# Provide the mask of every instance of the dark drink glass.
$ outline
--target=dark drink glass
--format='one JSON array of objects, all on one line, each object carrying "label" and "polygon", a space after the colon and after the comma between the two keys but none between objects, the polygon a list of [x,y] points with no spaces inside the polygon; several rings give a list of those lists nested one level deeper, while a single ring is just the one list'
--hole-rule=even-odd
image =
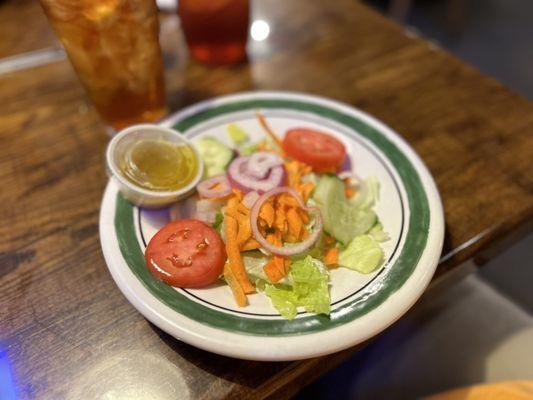
[{"label": "dark drink glass", "polygon": [[249,0],[179,0],[178,9],[184,34],[191,56],[201,62],[209,64],[230,64],[242,61],[246,58],[246,45],[248,34],[250,7]]}]

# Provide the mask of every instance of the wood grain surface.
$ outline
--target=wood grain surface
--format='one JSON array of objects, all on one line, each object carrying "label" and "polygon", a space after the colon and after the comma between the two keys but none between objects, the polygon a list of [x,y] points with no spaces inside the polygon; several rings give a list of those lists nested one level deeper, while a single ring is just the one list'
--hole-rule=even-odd
[{"label": "wood grain surface", "polygon": [[[16,391],[21,399],[88,399],[115,393],[133,399],[286,398],[355,351],[351,349],[330,356],[292,363],[266,363],[241,361],[210,354],[177,341],[146,321],[123,297],[109,275],[101,253],[98,232],[98,211],[107,180],[102,156],[108,139],[104,127],[91,107],[69,63],[64,61],[0,76],[0,219],[0,361],[10,366]],[[272,34],[266,41],[251,44],[249,62],[233,67],[208,68],[187,60],[177,16],[161,16],[162,41],[167,69],[168,102],[171,110],[217,95],[239,91],[264,89],[304,91],[346,102],[376,116],[402,135],[418,152],[437,181],[445,209],[446,236],[443,260],[437,272],[444,276],[463,261],[491,248],[492,244],[530,229],[533,211],[533,104],[420,38],[415,37],[354,0],[321,1],[317,0],[262,0],[255,3],[254,15],[269,22]],[[5,56],[49,46],[55,42],[36,1],[7,1],[0,4],[0,55]]]}]

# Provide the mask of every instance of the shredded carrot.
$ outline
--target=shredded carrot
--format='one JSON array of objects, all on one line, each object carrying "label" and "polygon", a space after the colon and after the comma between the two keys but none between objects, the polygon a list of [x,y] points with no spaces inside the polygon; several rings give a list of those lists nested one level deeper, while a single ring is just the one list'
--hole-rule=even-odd
[{"label": "shredded carrot", "polygon": [[295,208],[290,208],[287,212],[287,219],[289,230],[292,235],[297,238],[299,238],[301,234],[301,231],[304,227],[299,215]]},{"label": "shredded carrot", "polygon": [[252,238],[252,233],[250,221],[250,210],[245,206],[241,203],[236,195],[231,201],[228,201],[227,206],[225,210],[225,214],[233,218],[237,221],[238,228],[238,232],[236,238],[237,245],[242,248],[248,240]]},{"label": "shredded carrot", "polygon": [[345,188],[344,190],[346,198],[352,198],[356,193],[356,191],[354,187],[350,185],[350,180],[351,179],[347,178],[343,180]]},{"label": "shredded carrot", "polygon": [[285,171],[286,169],[288,179],[288,183],[290,187],[297,188],[297,186],[300,182],[301,174],[299,162],[295,160],[291,160],[293,161],[288,161],[284,163]]},{"label": "shredded carrot", "polygon": [[255,292],[255,288],[250,281],[243,264],[237,239],[238,235],[238,226],[237,219],[227,213],[236,205],[238,201],[236,197],[231,197],[228,202],[225,219],[225,227],[226,249],[228,257],[229,265],[236,279],[246,294]]},{"label": "shredded carrot", "polygon": [[338,252],[338,248],[334,247],[327,250],[326,251],[324,256],[324,260],[325,264],[329,267],[330,266],[337,265],[338,263],[338,259],[339,255]]},{"label": "shredded carrot", "polygon": [[281,207],[277,207],[276,211],[275,212],[275,218],[273,226],[279,231],[283,233],[285,232],[286,228],[285,229],[286,221],[286,215],[284,209]]},{"label": "shredded carrot", "polygon": [[236,302],[238,306],[243,307],[247,305],[247,299],[246,295],[234,274],[228,263],[227,262],[224,266],[223,274],[226,281],[232,292]]},{"label": "shredded carrot", "polygon": [[275,134],[266,121],[266,120],[263,115],[258,112],[256,114],[258,118],[260,123],[267,133],[272,139],[280,148],[283,151],[283,147],[282,142],[276,134]]},{"label": "shredded carrot", "polygon": [[235,196],[239,202],[242,201],[242,200],[244,196],[243,192],[237,189],[232,189],[232,191]]},{"label": "shredded carrot", "polygon": [[312,191],[314,190],[315,186],[312,182],[306,182],[298,185],[297,190],[305,203],[308,199]]},{"label": "shredded carrot", "polygon": [[288,185],[296,190],[302,198],[305,203],[309,197],[315,186],[312,182],[301,182],[302,177],[310,173],[311,171],[311,167],[304,163],[294,160],[284,162],[284,166],[286,170],[288,179]]},{"label": "shredded carrot", "polygon": [[249,215],[250,209],[245,206],[244,204],[240,203],[239,203],[235,205],[235,208],[241,213],[245,215]]},{"label": "shredded carrot", "polygon": [[300,205],[295,197],[288,193],[283,193],[278,196],[277,200],[277,204],[281,206],[294,207],[300,208]]},{"label": "shredded carrot", "polygon": [[337,241],[331,236],[326,234],[325,236],[324,234],[324,239],[323,239],[325,244],[327,245],[331,245],[335,243]]},{"label": "shredded carrot", "polygon": [[227,206],[225,210],[225,214],[234,218],[237,220],[240,220],[242,215],[242,214],[238,212],[238,211],[234,205],[230,206],[232,207]]},{"label": "shredded carrot", "polygon": [[282,246],[283,242],[294,243],[300,242],[308,237],[309,233],[305,226],[311,220],[306,210],[300,206],[300,205],[292,195],[284,193],[270,199],[260,209],[258,225],[260,233],[272,244],[278,246]]},{"label": "shredded carrot", "polygon": [[345,194],[346,198],[352,198],[355,193],[354,189],[349,187],[346,187],[345,190]]},{"label": "shredded carrot", "polygon": [[304,224],[306,224],[310,222],[309,216],[306,210],[300,209],[298,211],[300,218]]},{"label": "shredded carrot", "polygon": [[276,245],[277,240],[275,234],[271,233],[269,234],[267,234],[266,239],[270,244],[275,245]]},{"label": "shredded carrot", "polygon": [[298,237],[294,236],[292,233],[288,232],[289,233],[285,234],[283,238],[286,243],[295,243],[299,242],[299,241]]},{"label": "shredded carrot", "polygon": [[285,257],[276,255],[276,256],[273,257],[277,268],[282,275],[285,276],[286,272],[284,271],[286,270],[285,266],[285,262],[286,258]]},{"label": "shredded carrot", "polygon": [[273,233],[268,233],[266,237],[266,240],[271,244],[278,247],[282,246],[282,235],[280,231],[276,231]]},{"label": "shredded carrot", "polygon": [[268,277],[271,282],[275,283],[277,282],[287,275],[291,262],[291,260],[285,257],[276,255],[271,258],[263,268]]},{"label": "shredded carrot", "polygon": [[261,207],[259,214],[259,217],[265,221],[268,227],[272,227],[273,223],[274,225],[275,212],[274,208],[271,202],[265,202]]},{"label": "shredded carrot", "polygon": [[284,275],[280,272],[274,258],[271,258],[263,268],[264,271],[268,278],[271,282],[275,283],[282,279]]},{"label": "shredded carrot", "polygon": [[245,243],[252,237],[252,233],[250,223],[248,218],[246,218],[244,223],[241,222],[239,225],[238,234],[236,239],[239,246],[239,247],[243,245]]},{"label": "shredded carrot", "polygon": [[290,266],[292,263],[291,259],[289,258],[285,258],[284,266],[285,268],[284,267],[285,273],[286,276],[289,271],[290,267]]},{"label": "shredded carrot", "polygon": [[261,247],[259,243],[256,239],[252,238],[249,238],[246,242],[241,245],[240,250],[242,251],[246,251],[258,249]]}]

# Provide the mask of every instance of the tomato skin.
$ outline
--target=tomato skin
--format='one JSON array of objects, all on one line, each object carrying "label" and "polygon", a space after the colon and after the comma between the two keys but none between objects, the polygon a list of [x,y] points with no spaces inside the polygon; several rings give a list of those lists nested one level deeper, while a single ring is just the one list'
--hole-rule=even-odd
[{"label": "tomato skin", "polygon": [[307,128],[294,128],[287,131],[283,141],[283,147],[286,153],[293,158],[309,165],[317,172],[336,172],[342,164],[346,155],[346,151],[344,145],[338,139],[327,133]]},{"label": "tomato skin", "polygon": [[146,264],[151,273],[157,278],[172,286],[187,288],[203,287],[215,282],[222,272],[226,257],[225,247],[223,241],[215,230],[203,221],[188,219],[171,222],[159,230],[150,241],[145,251],[145,258]]}]

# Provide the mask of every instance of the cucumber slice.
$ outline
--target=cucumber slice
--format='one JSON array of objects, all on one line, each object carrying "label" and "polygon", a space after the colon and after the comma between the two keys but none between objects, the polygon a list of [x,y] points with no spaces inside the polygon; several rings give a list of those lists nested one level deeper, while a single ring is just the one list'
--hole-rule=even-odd
[{"label": "cucumber slice", "polygon": [[339,241],[346,245],[356,236],[366,233],[375,225],[377,217],[375,213],[370,209],[362,208],[355,206],[348,201],[345,196],[343,183],[338,177],[331,175],[325,175],[321,177],[313,195],[313,197],[322,214],[325,230]]},{"label": "cucumber slice", "polygon": [[209,177],[221,174],[226,172],[226,168],[227,166],[233,158],[234,154],[233,150],[216,139],[211,137],[204,137],[197,140],[195,143],[201,155],[205,165],[206,177]]},{"label": "cucumber slice", "polygon": [[237,125],[233,123],[227,126],[227,130],[230,137],[237,145],[242,144],[248,141],[249,137],[247,133],[241,128]]}]

